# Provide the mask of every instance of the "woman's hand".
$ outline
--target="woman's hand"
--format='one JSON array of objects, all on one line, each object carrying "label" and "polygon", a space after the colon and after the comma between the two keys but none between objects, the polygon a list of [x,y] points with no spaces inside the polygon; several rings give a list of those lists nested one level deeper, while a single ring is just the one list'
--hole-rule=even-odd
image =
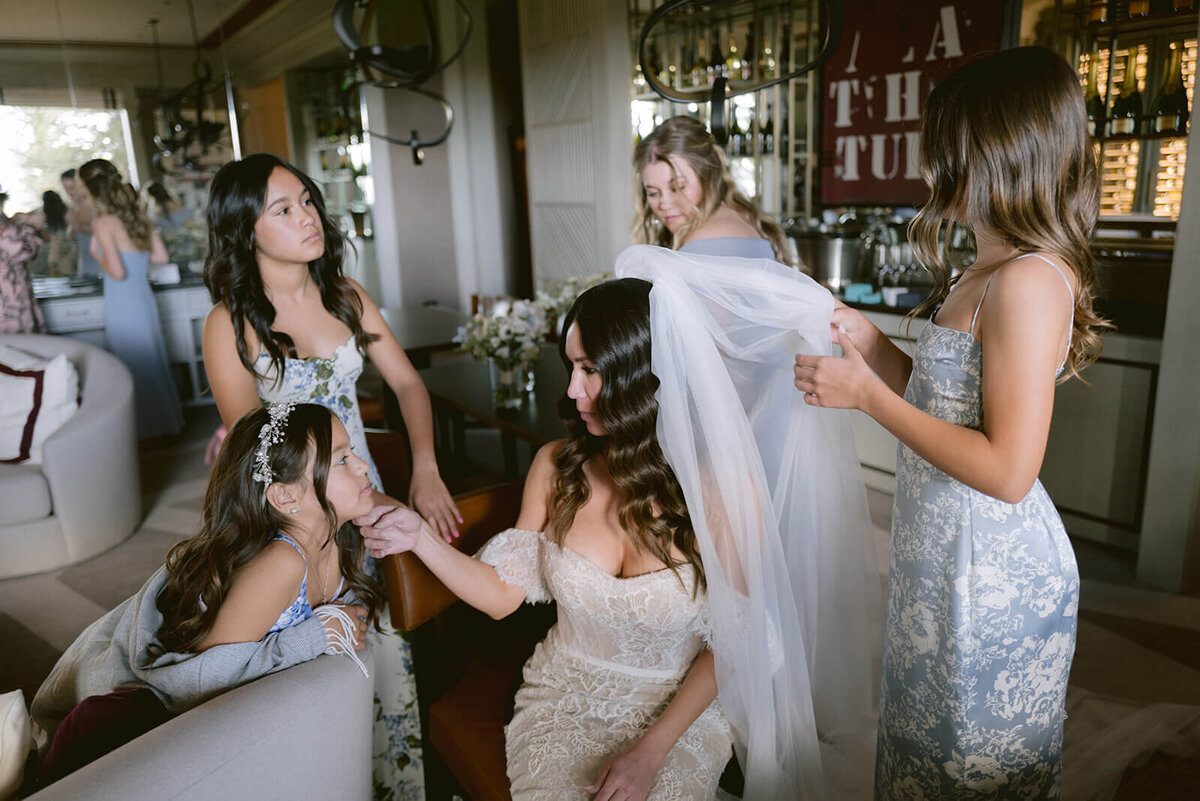
[{"label": "woman's hand", "polygon": [[593,801],[643,801],[647,798],[659,768],[665,756],[652,751],[640,742],[631,749],[618,755],[605,764],[595,782],[584,790],[594,793]]},{"label": "woman's hand", "polygon": [[445,484],[435,469],[414,472],[410,487],[409,503],[429,524],[440,536],[448,542],[459,535],[458,524],[463,523],[462,518]]},{"label": "woman's hand", "polygon": [[835,341],[843,348],[843,357],[808,356],[796,354],[794,369],[796,388],[804,393],[804,401],[809,405],[829,408],[862,409],[867,403],[870,391],[881,382],[864,360],[849,333],[843,329],[837,329]]},{"label": "woman's hand", "polygon": [[353,521],[359,527],[368,551],[377,559],[391,554],[402,553],[414,550],[423,533],[428,532],[432,535],[426,522],[413,510],[400,506],[377,506],[369,512]]},{"label": "woman's hand", "polygon": [[212,464],[218,456],[228,432],[228,429],[222,424],[216,429],[206,445],[204,463],[207,465]]},{"label": "woman's hand", "polygon": [[840,330],[846,332],[860,349],[867,347],[869,337],[878,330],[859,310],[852,308],[835,298],[835,304],[830,323],[831,333],[831,342],[837,343]]},{"label": "woman's hand", "polygon": [[366,645],[365,635],[367,628],[367,610],[361,605],[335,605],[347,615],[352,625],[351,630],[345,630],[342,621],[335,616],[324,617],[324,621],[327,637],[344,637],[352,642],[355,651],[361,651]]}]

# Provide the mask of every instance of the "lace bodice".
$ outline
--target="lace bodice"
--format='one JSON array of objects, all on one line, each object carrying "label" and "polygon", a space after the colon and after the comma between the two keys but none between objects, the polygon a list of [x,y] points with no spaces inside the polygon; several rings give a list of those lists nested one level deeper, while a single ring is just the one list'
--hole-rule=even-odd
[{"label": "lace bodice", "polygon": [[546,539],[542,533],[510,529],[492,538],[477,558],[494,567],[503,581],[524,588],[528,602],[557,601],[558,621],[547,638],[570,655],[608,669],[659,678],[674,678],[685,674],[708,639],[707,599],[703,591],[693,597],[694,571],[690,565],[679,566],[679,575],[667,568],[629,578],[614,577],[586,558]]}]

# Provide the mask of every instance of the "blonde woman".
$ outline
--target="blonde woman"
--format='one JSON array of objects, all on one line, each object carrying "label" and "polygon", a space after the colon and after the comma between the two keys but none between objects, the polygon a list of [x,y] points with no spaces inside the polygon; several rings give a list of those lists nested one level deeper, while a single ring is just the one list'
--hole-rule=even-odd
[{"label": "blonde woman", "polygon": [[638,144],[634,152],[636,214],[633,225],[633,240],[639,244],[649,244],[705,255],[772,259],[794,267],[794,262],[781,227],[763,216],[755,204],[738,191],[727,169],[724,154],[702,123],[692,117],[678,116],[666,120]]},{"label": "blonde woman", "polygon": [[[1079,81],[1063,58],[1041,47],[1006,50],[960,68],[935,87],[924,111],[919,165],[931,195],[910,229],[913,244],[924,265],[940,279],[935,315],[921,332],[911,359],[854,309],[836,308],[831,325],[844,357],[796,357],[795,383],[811,406],[862,409],[899,438],[876,772],[876,798],[1006,799],[1059,797],[1065,695],[1075,644],[1079,578],[1072,548],[1057,511],[1037,478],[1047,442],[1056,383],[1078,375],[1099,351],[1098,329],[1106,324],[1093,313],[1094,267],[1088,241],[1098,214],[1099,185]],[[952,285],[941,241],[955,220],[972,226],[979,246],[976,260]]]},{"label": "blonde woman", "polygon": [[99,263],[104,274],[104,319],[108,349],[128,366],[134,378],[138,434],[140,439],[179,433],[183,421],[179,397],[171,374],[157,306],[147,275],[149,263],[164,264],[168,258],[164,244],[140,206],[136,192],[124,180],[115,166],[107,160],[95,159],[80,167],[78,173],[97,210],[97,216],[92,224],[91,254]]}]

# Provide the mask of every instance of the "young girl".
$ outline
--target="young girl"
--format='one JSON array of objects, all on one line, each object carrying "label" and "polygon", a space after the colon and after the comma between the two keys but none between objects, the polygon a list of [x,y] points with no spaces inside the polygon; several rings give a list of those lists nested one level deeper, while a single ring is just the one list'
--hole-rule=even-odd
[{"label": "young girl", "polygon": [[[1058,797],[1065,695],[1074,646],[1079,582],[1073,552],[1057,512],[1037,478],[1047,441],[1056,382],[1078,374],[1098,352],[1100,321],[1091,308],[1095,274],[1088,240],[1098,213],[1097,173],[1077,76],[1059,56],[1042,48],[1018,48],[961,67],[936,86],[924,111],[920,169],[932,193],[910,231],[914,246],[943,289],[929,302],[939,305],[909,358],[857,312],[842,306],[833,315],[834,336],[844,349],[843,358],[797,356],[794,383],[811,406],[862,409],[899,438],[876,773],[877,798],[1021,799]],[[947,289],[948,264],[938,242],[956,220],[972,226],[979,249],[975,262]]]},{"label": "young girl", "polygon": [[[413,466],[410,499],[415,509],[445,538],[455,535],[459,514],[438,471],[434,453],[431,402],[422,381],[364,289],[341,274],[346,239],[327,218],[320,191],[309,177],[273,154],[256,154],[223,166],[210,185],[208,210],[209,250],[203,274],[215,304],[204,325],[203,340],[205,366],[222,419],[228,424],[265,400],[320,403],[338,414],[358,455],[366,462],[377,502],[396,503],[385,495],[367,448],[355,388],[366,355],[371,359],[398,398],[412,450]],[[401,798],[420,795],[422,772],[419,756],[409,744],[411,735],[419,730],[408,642],[397,635],[386,635],[375,648],[377,693],[381,711],[376,731],[376,782]]]},{"label": "young girl", "polygon": [[149,263],[164,264],[169,259],[162,239],[153,228],[141,207],[136,193],[110,161],[95,159],[80,166],[78,173],[97,211],[89,247],[104,272],[104,314],[107,348],[129,367],[134,379],[136,412],[139,438],[177,434],[183,424],[183,416],[177,388],[172,377],[156,301],[147,276]]},{"label": "young girl", "polygon": [[636,243],[651,244],[706,255],[773,259],[788,265],[795,265],[781,227],[764,217],[754,203],[738,191],[727,169],[724,153],[701,122],[689,116],[676,116],[665,121],[637,145],[634,155],[636,212],[633,225],[633,238]]},{"label": "young girl", "polygon": [[363,545],[352,520],[372,507],[372,495],[365,462],[353,453],[344,426],[326,408],[313,404],[274,404],[248,412],[231,430],[209,480],[200,532],[170,549],[166,562],[138,593],[86,629],[68,649],[39,690],[32,705],[33,716],[49,734],[81,699],[134,687],[148,688],[169,712],[179,713],[231,688],[320,655],[331,647],[347,655],[362,648],[368,623],[376,620],[383,600],[379,586],[362,571]]},{"label": "young girl", "polygon": [[203,343],[205,366],[221,416],[227,425],[265,400],[314,401],[330,407],[344,423],[358,452],[368,463],[374,488],[382,487],[366,446],[355,388],[366,355],[373,361],[397,396],[407,428],[413,456],[412,504],[442,535],[452,535],[459,515],[439,474],[434,454],[430,400],[422,382],[369,296],[357,283],[342,276],[345,237],[327,218],[320,190],[309,177],[273,154],[255,154],[223,166],[210,185],[208,210],[209,250],[203,272],[215,305],[204,324]]}]

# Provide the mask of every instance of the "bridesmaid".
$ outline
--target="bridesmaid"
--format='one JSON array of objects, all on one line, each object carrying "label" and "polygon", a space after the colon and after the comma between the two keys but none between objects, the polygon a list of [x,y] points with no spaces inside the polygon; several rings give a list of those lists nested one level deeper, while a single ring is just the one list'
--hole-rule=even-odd
[{"label": "bridesmaid", "polygon": [[184,423],[177,389],[172,377],[156,301],[147,277],[149,263],[164,264],[169,259],[164,244],[140,207],[136,192],[125,182],[115,166],[107,160],[95,159],[80,166],[78,174],[96,207],[97,215],[92,224],[91,253],[104,271],[104,305],[105,333],[109,349],[128,366],[134,378],[137,421],[139,439],[177,434]]},{"label": "bridesmaid", "polygon": [[[920,166],[931,196],[911,226],[913,246],[942,288],[926,304],[941,304],[920,334],[911,360],[858,312],[840,305],[832,323],[844,357],[796,357],[795,382],[811,406],[861,409],[899,438],[876,772],[876,798],[1019,799],[1059,797],[1065,694],[1075,643],[1079,580],[1074,554],[1058,513],[1037,478],[1047,442],[1056,384],[1080,374],[1100,350],[1099,329],[1108,325],[1092,311],[1095,275],[1089,240],[1098,214],[1099,184],[1078,77],[1061,57],[1041,47],[1007,50],[960,68],[934,87],[922,122]],[[949,265],[938,243],[955,220],[973,228],[978,258],[956,281],[948,284]]]},{"label": "bridesmaid", "polygon": [[796,265],[781,227],[764,217],[754,202],[738,191],[727,169],[724,153],[701,122],[689,116],[675,116],[661,124],[637,145],[634,155],[636,212],[633,225],[634,243],[656,245],[704,255],[771,259],[792,266]]}]

